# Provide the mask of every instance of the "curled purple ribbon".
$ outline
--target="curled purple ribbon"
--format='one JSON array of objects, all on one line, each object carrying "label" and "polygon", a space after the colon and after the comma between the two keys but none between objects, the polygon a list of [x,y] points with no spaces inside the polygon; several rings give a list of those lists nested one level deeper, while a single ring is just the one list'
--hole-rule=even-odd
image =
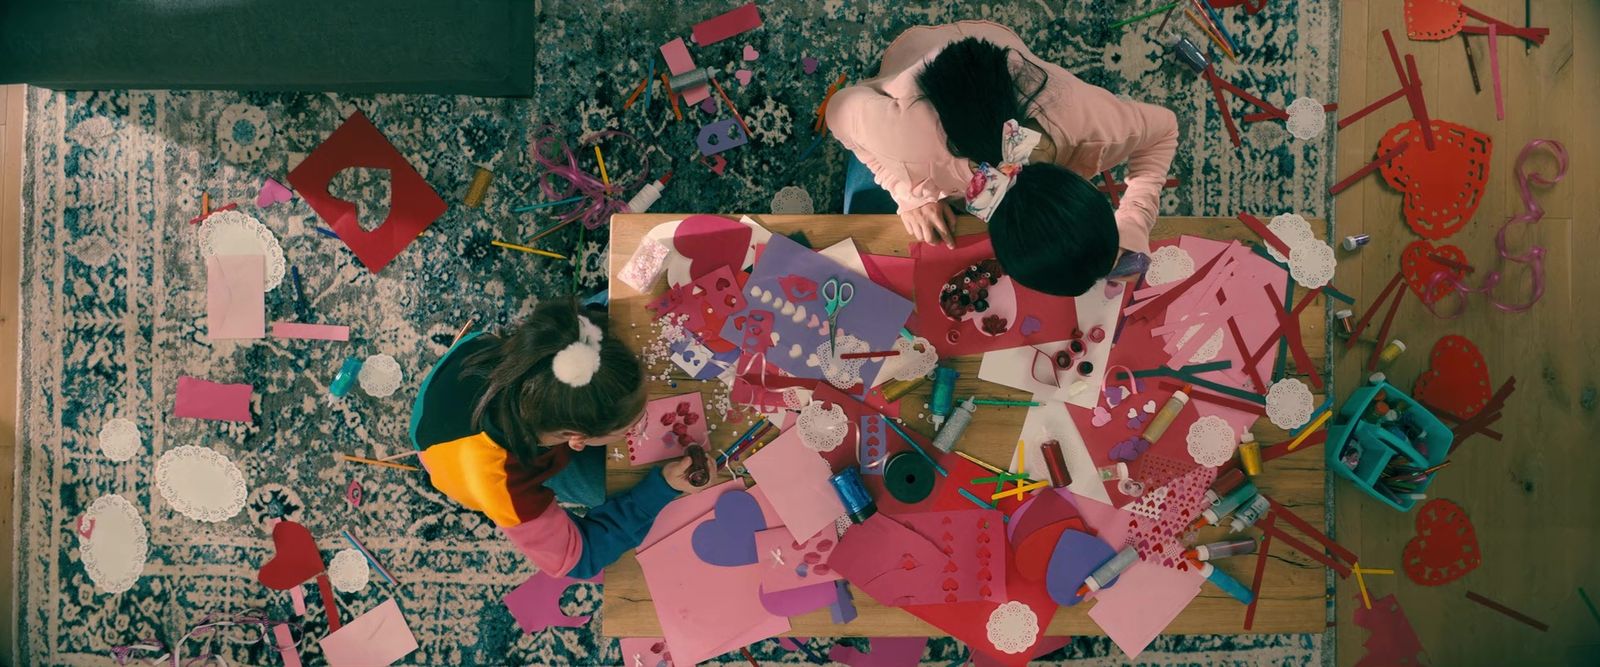
[{"label": "curled purple ribbon", "polygon": [[[599,178],[579,168],[574,154],[561,138],[554,136],[558,129],[553,125],[545,124],[536,129],[535,139],[530,149],[532,159],[545,170],[539,178],[540,189],[547,200],[554,201],[580,195],[584,199],[557,219],[562,224],[581,219],[586,228],[595,229],[607,223],[613,214],[629,211],[625,197],[643,186],[649,174],[649,154],[645,152],[634,178],[625,182],[615,178],[608,186]],[[632,134],[615,130],[606,130],[587,135],[580,140],[580,146],[592,145],[613,137],[633,142],[638,141]],[[559,178],[567,182],[565,188],[558,187],[554,178]]]},{"label": "curled purple ribbon", "polygon": [[216,664],[227,665],[220,654],[206,651],[185,659],[185,644],[190,640],[207,641],[214,632],[222,628],[239,626],[252,627],[259,632],[259,637],[235,643],[244,645],[268,644],[281,651],[288,647],[279,645],[271,636],[271,627],[278,625],[285,625],[299,631],[295,644],[296,649],[304,639],[304,630],[299,622],[276,620],[256,610],[241,613],[210,612],[205,615],[169,649],[163,642],[155,638],[147,638],[133,644],[112,647],[111,652],[118,665],[127,665],[135,652],[164,654],[147,664],[161,664],[173,667],[192,667],[197,665]]},{"label": "curled purple ribbon", "polygon": [[[1495,269],[1486,273],[1480,286],[1475,288],[1467,284],[1464,276],[1459,278],[1450,271],[1441,269],[1431,275],[1425,294],[1432,294],[1438,286],[1446,286],[1457,295],[1455,310],[1443,313],[1437,305],[1445,297],[1429,302],[1424,300],[1425,305],[1437,318],[1454,319],[1464,314],[1471,294],[1482,293],[1489,304],[1505,312],[1514,313],[1526,312],[1542,297],[1544,290],[1544,257],[1547,249],[1536,244],[1529,244],[1526,250],[1515,254],[1507,246],[1507,232],[1514,225],[1531,225],[1540,221],[1545,213],[1533,194],[1532,186],[1550,187],[1563,180],[1567,167],[1567,153],[1562,144],[1553,140],[1540,139],[1531,141],[1520,152],[1515,164],[1515,174],[1524,209],[1510,217],[1497,233],[1495,245],[1499,256],[1499,262]],[[1531,289],[1526,302],[1513,304],[1499,300],[1493,293],[1501,282],[1507,262],[1527,264],[1530,274]],[[1548,177],[1538,172],[1527,173],[1525,164],[1539,148],[1550,152],[1556,163],[1556,174]]]}]

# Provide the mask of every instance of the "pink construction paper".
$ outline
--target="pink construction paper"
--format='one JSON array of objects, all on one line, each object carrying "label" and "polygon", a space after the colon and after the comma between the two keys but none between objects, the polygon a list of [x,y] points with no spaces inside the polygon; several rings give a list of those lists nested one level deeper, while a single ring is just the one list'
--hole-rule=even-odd
[{"label": "pink construction paper", "polygon": [[803,542],[797,542],[785,526],[758,532],[755,537],[758,562],[764,571],[761,583],[764,592],[771,594],[820,583],[828,583],[838,580],[842,577],[827,564],[838,542],[833,534],[824,531]]},{"label": "pink construction paper", "polygon": [[590,581],[561,576],[553,576],[540,572],[506,594],[503,598],[503,602],[520,628],[527,634],[536,633],[550,627],[583,627],[590,619],[590,615],[568,616],[560,610],[560,600],[565,591],[573,585]]},{"label": "pink construction paper", "polygon": [[287,322],[272,322],[271,336],[275,338],[337,341],[349,341],[349,327],[341,325],[318,324]]},{"label": "pink construction paper", "polygon": [[709,443],[702,394],[697,391],[690,393],[656,399],[649,402],[644,416],[626,436],[630,464],[637,466],[685,456],[688,444],[700,444],[703,448]]},{"label": "pink construction paper", "polygon": [[222,384],[188,376],[181,376],[178,380],[173,416],[179,417],[244,422],[252,421],[250,405],[253,388],[248,384]]},{"label": "pink construction paper", "polygon": [[945,591],[941,590],[942,570],[949,560],[936,544],[887,515],[880,513],[846,530],[829,564],[854,586],[885,606],[904,606],[918,604],[944,604]]},{"label": "pink construction paper", "polygon": [[826,528],[831,530],[836,518],[847,513],[829,480],[833,473],[827,462],[816,452],[805,447],[797,429],[790,429],[745,460],[745,465],[792,535],[809,539]]},{"label": "pink construction paper", "polygon": [[280,623],[273,626],[274,640],[274,646],[280,655],[285,667],[302,667],[302,662],[294,639],[288,624]]},{"label": "pink construction paper", "polygon": [[[692,37],[696,44],[702,47],[711,45],[761,26],[762,22],[759,10],[753,1],[717,16],[697,24],[693,28]],[[750,52],[750,47],[746,46],[746,53]],[[746,60],[754,59],[747,56]]]},{"label": "pink construction paper", "polygon": [[848,645],[838,644],[831,648],[828,655],[830,660],[852,667],[915,667],[919,665],[928,641],[928,637],[878,637],[869,640],[869,652],[865,653]]},{"label": "pink construction paper", "polygon": [[419,648],[416,640],[396,602],[389,599],[344,625],[338,630],[320,640],[319,644],[328,663],[333,667],[384,667],[400,660]]},{"label": "pink construction paper", "polygon": [[943,595],[941,601],[947,603],[981,600],[1006,602],[1006,575],[1007,543],[1000,511],[976,509],[903,514],[893,517],[899,522],[931,541],[946,555],[948,562],[943,564],[938,578]]},{"label": "pink construction paper", "polygon": [[626,667],[674,667],[670,649],[662,638],[620,638],[620,648],[622,659],[622,664]]},{"label": "pink construction paper", "polygon": [[1140,561],[1118,576],[1116,585],[1094,593],[1095,605],[1088,614],[1131,659],[1135,659],[1198,594],[1204,578],[1194,571],[1179,571]]},{"label": "pink construction paper", "polygon": [[[676,75],[693,70],[697,67],[682,38],[678,38],[661,46],[660,52],[672,75]],[[699,103],[710,96],[709,86],[703,84],[683,90],[675,90],[674,92],[682,95],[684,102],[691,105]]]},{"label": "pink construction paper", "polygon": [[211,255],[206,257],[207,275],[207,317],[208,337],[212,339],[256,339],[265,336],[265,257],[261,255]]}]

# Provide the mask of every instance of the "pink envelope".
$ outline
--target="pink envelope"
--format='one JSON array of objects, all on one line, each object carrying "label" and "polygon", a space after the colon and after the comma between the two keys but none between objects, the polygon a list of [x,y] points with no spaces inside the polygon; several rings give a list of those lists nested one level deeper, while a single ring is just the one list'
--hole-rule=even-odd
[{"label": "pink envelope", "polygon": [[626,436],[630,465],[642,465],[685,456],[688,444],[709,445],[702,395],[696,392],[657,399],[649,402],[644,416]]},{"label": "pink envelope", "polygon": [[208,337],[212,339],[257,339],[265,336],[265,257],[261,255],[211,255],[206,257],[207,275],[207,317]]},{"label": "pink envelope", "polygon": [[400,660],[419,648],[416,640],[394,599],[389,599],[346,624],[318,642],[328,663],[334,667],[384,667]]},{"label": "pink envelope", "polygon": [[178,380],[173,415],[179,417],[244,422],[252,421],[250,404],[253,388],[248,384],[220,384],[188,376],[181,376]]},{"label": "pink envelope", "polygon": [[759,565],[764,571],[761,583],[762,589],[768,593],[777,593],[811,585],[836,581],[842,577],[827,564],[837,543],[832,533],[825,531],[804,542],[797,542],[785,526],[757,532],[755,536]]},{"label": "pink envelope", "polygon": [[680,497],[667,505],[658,513],[647,534],[636,548],[637,552],[643,552],[663,539],[698,521],[712,511],[717,499],[724,493],[745,488],[742,481],[735,479],[690,495]]},{"label": "pink envelope", "polygon": [[809,539],[825,528],[832,529],[835,519],[847,513],[830,481],[832,469],[819,453],[805,447],[797,429],[790,429],[746,459],[745,465],[792,535]]}]

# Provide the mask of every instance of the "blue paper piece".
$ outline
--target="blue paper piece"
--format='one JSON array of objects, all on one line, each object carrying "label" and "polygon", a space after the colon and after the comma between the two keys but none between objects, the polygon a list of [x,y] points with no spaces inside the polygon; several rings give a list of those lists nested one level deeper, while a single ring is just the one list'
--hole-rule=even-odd
[{"label": "blue paper piece", "polygon": [[850,592],[848,582],[844,580],[838,580],[834,582],[837,593],[837,599],[829,606],[832,622],[837,625],[847,624],[857,618],[857,611],[853,603],[853,596]]},{"label": "blue paper piece", "polygon": [[691,537],[694,552],[703,561],[709,564],[728,567],[735,567],[753,564],[758,561],[755,533],[767,528],[759,505],[752,495],[744,491],[730,491],[717,498],[713,511],[713,518],[696,527]]},{"label": "blue paper piece", "polygon": [[[1047,591],[1054,601],[1064,606],[1074,606],[1083,599],[1076,592],[1087,578],[1096,569],[1116,555],[1116,550],[1099,538],[1076,530],[1066,529],[1062,534],[1052,555],[1046,574]],[[1113,579],[1103,587],[1109,587],[1117,579]]]}]

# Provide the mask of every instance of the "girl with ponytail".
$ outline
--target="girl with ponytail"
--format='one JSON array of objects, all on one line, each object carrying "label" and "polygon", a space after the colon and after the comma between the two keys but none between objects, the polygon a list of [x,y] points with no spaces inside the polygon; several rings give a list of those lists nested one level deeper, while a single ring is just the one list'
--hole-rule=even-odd
[{"label": "girl with ponytail", "polygon": [[[832,134],[862,162],[894,200],[907,231],[921,242],[953,244],[951,201],[963,201],[968,212],[987,221],[997,260],[1019,284],[1050,294],[1075,297],[1109,274],[1122,251],[1148,253],[1149,235],[1159,209],[1159,195],[1178,142],[1177,118],[1166,108],[1122,100],[1033,55],[1011,29],[990,22],[967,21],[950,25],[912,28],[899,36],[884,53],[878,77],[839,91],[828,105],[826,120]],[[1116,211],[1088,179],[1126,162],[1126,190]]]},{"label": "girl with ponytail", "polygon": [[[700,487],[689,482],[691,463],[687,457],[656,468],[633,489],[605,500],[602,479],[576,480],[580,473],[603,475],[605,445],[619,441],[643,415],[646,401],[643,369],[636,355],[606,329],[604,311],[581,311],[571,298],[542,302],[522,324],[498,335],[472,333],[457,341],[426,377],[412,409],[411,437],[434,486],[461,505],[485,513],[541,570],[556,576],[591,577],[641,541],[661,509],[681,493],[692,493]],[[593,505],[586,515],[577,517],[555,504],[557,498]],[[587,498],[570,498],[563,491],[585,486],[597,490]]]}]

